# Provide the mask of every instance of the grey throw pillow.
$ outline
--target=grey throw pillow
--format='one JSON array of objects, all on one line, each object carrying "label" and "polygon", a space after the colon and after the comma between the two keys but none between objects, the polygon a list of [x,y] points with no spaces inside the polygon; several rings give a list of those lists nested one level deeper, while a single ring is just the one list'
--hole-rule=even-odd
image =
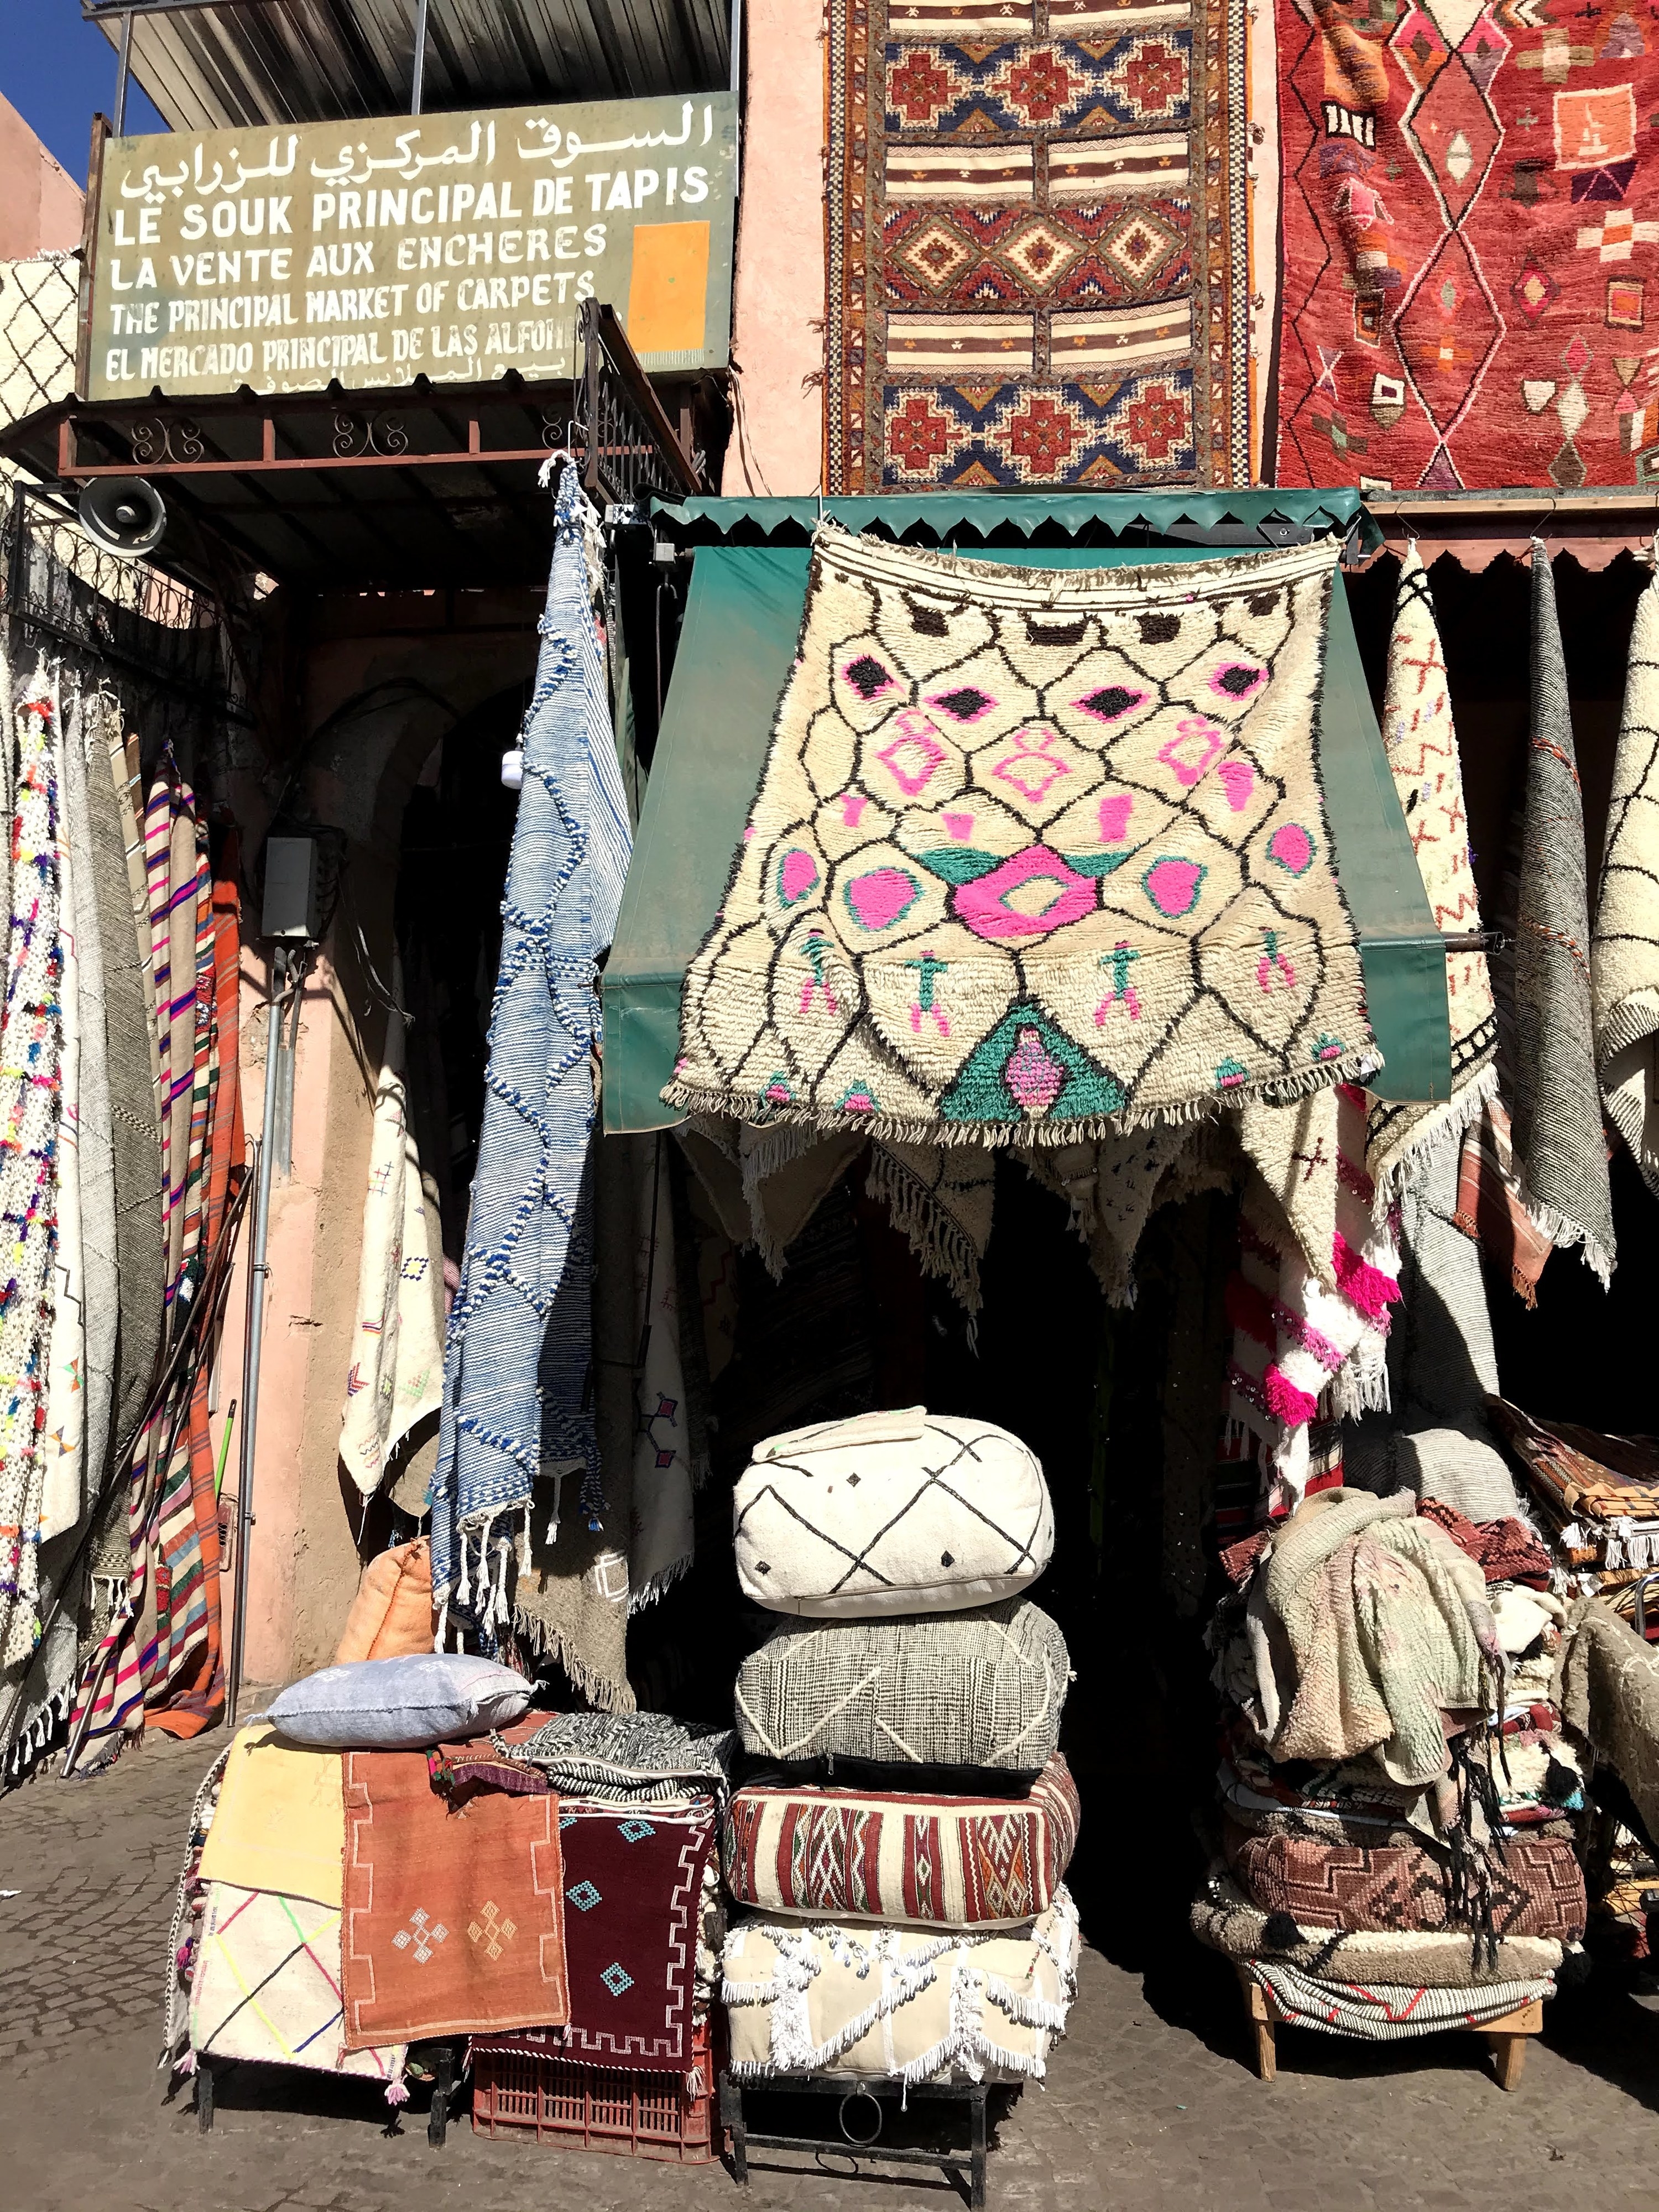
[{"label": "grey throw pillow", "polygon": [[467,1655],[430,1653],[350,1662],[325,1668],[288,1686],[268,1708],[265,1717],[294,1742],[322,1747],[413,1749],[477,1735],[514,1722],[527,1710],[534,1686],[520,1674],[495,1662]]}]

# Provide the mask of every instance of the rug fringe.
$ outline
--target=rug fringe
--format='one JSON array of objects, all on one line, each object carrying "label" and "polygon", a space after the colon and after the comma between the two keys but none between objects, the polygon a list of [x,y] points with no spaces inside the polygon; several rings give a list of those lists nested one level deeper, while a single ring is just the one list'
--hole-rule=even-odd
[{"label": "rug fringe", "polygon": [[1584,1262],[1596,1275],[1604,1291],[1608,1291],[1617,1255],[1609,1254],[1591,1232],[1556,1209],[1536,1202],[1522,1194],[1528,1217],[1556,1249],[1564,1250],[1579,1245]]},{"label": "rug fringe", "polygon": [[0,1764],[0,1786],[14,1785],[44,1756],[51,1751],[58,1731],[66,1724],[73,1703],[76,1680],[73,1679],[49,1696],[8,1747]]},{"label": "rug fringe", "polygon": [[878,1146],[872,1149],[866,1187],[866,1194],[886,1205],[893,1227],[904,1235],[924,1273],[947,1282],[957,1301],[970,1316],[977,1316],[982,1305],[978,1255],[970,1239],[924,1185],[890,1152]]},{"label": "rug fringe", "polygon": [[652,1576],[636,1589],[630,1589],[628,1609],[629,1618],[657,1601],[676,1583],[684,1578],[690,1571],[694,1563],[694,1554],[689,1552],[679,1559]]},{"label": "rug fringe", "polygon": [[[1383,1065],[1374,1048],[1352,1051],[1293,1076],[1264,1078],[1213,1097],[1199,1097],[1162,1107],[1050,1122],[948,1123],[934,1119],[908,1119],[881,1114],[840,1115],[790,1104],[769,1110],[766,1122],[784,1121],[817,1130],[825,1135],[858,1132],[885,1143],[1019,1149],[1085,1144],[1127,1134],[1155,1124],[1189,1126],[1251,1104],[1283,1105],[1340,1084],[1364,1085]],[[726,1092],[671,1081],[660,1093],[663,1102],[690,1113],[744,1121],[744,1102]]]},{"label": "rug fringe", "polygon": [[1500,1092],[1498,1073],[1495,1060],[1448,1101],[1429,1109],[1423,1118],[1413,1124],[1411,1138],[1374,1175],[1373,1218],[1380,1222],[1406,1183],[1421,1179],[1438,1153],[1455,1139],[1460,1143],[1469,1125]]},{"label": "rug fringe", "polygon": [[637,1711],[635,1694],[625,1680],[619,1682],[594,1670],[574,1649],[566,1633],[516,1607],[513,1614],[513,1632],[515,1640],[527,1644],[537,1659],[550,1658],[562,1667],[575,1687],[598,1711],[611,1713]]}]

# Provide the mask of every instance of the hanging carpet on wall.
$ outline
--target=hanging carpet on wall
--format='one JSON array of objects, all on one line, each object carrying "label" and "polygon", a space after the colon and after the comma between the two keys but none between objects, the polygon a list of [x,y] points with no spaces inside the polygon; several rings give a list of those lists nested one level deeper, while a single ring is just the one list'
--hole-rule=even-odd
[{"label": "hanging carpet on wall", "polygon": [[[593,617],[583,541],[588,510],[573,466],[564,467],[556,497],[555,538],[535,689],[524,732],[525,769],[506,886],[502,951],[492,1012],[484,1114],[459,1290],[448,1316],[441,1447],[431,1492],[434,1591],[495,1632],[511,1620],[507,1579],[516,1539],[529,1566],[531,1499],[545,1464],[553,1471],[543,1547],[556,1551],[564,1528],[600,1540],[598,1557],[575,1557],[572,1543],[546,1572],[580,1577],[622,1551],[625,1574],[626,1507],[608,1529],[583,1331],[586,1293],[569,1300],[558,1328],[549,1326],[566,1271],[595,1108],[593,1054],[599,1034],[595,962],[611,941],[630,848],[629,819],[611,726],[602,652]],[[570,1512],[563,1468],[580,1469],[581,1515]],[[612,1658],[603,1669],[613,1696],[629,1700]]]},{"label": "hanging carpet on wall", "polygon": [[59,1119],[62,1039],[60,919],[62,739],[57,685],[43,663],[15,697],[16,800],[11,829],[12,887],[5,1000],[0,1024],[0,1209],[9,1225],[10,1291],[0,1313],[0,1370],[8,1380],[0,1399],[0,1686],[9,1699],[33,1657],[40,1632],[40,1545],[46,1470],[44,1433],[56,1231],[56,1154]]},{"label": "hanging carpet on wall", "polygon": [[694,1545],[693,1491],[708,1469],[696,1464],[682,1357],[677,1243],[666,1146],[660,1135],[630,1139],[635,1340],[632,1504],[629,1549],[630,1607],[635,1610],[656,1599],[691,1567]]},{"label": "hanging carpet on wall", "polygon": [[1291,1513],[1309,1492],[1340,1480],[1340,1464],[1323,1468],[1313,1451],[1311,1426],[1322,1408],[1335,1415],[1355,1414],[1388,1404],[1386,1350],[1392,1315],[1400,1299],[1398,1254],[1389,1224],[1373,1219],[1373,1190],[1364,1167],[1366,1093],[1346,1085],[1295,1107],[1247,1109],[1240,1117],[1242,1143],[1253,1164],[1240,1206],[1240,1266],[1227,1286],[1226,1303],[1235,1336],[1228,1379],[1228,1419],[1255,1440],[1273,1516]]},{"label": "hanging carpet on wall", "polygon": [[1247,483],[1252,480],[1246,214],[1245,9],[1239,0],[1174,0],[1152,13],[1090,1],[986,0],[948,9],[831,0],[827,13],[827,245],[829,261],[824,484],[830,492],[1073,485],[1115,490],[1156,483]]},{"label": "hanging carpet on wall", "polygon": [[1558,1247],[1582,1246],[1584,1261],[1606,1287],[1617,1258],[1608,1172],[1594,1050],[1583,814],[1553,574],[1546,545],[1534,538],[1532,546],[1532,690],[1526,798],[1514,961],[1515,1065],[1510,1072],[1515,1166],[1528,1212]]},{"label": "hanging carpet on wall", "polygon": [[1528,8],[1372,10],[1351,0],[1277,0],[1284,279],[1280,295],[1278,483],[1310,486],[1369,480],[1399,489],[1629,484],[1634,453],[1655,442],[1654,401],[1638,375],[1644,353],[1646,211],[1638,175],[1639,137],[1659,100],[1659,46],[1628,10],[1559,21]]},{"label": "hanging carpet on wall", "polygon": [[404,1086],[405,1037],[401,959],[393,955],[392,994],[371,1135],[368,1184],[364,1202],[356,1319],[341,1430],[339,1456],[364,1496],[374,1494],[410,1431],[441,1405],[444,1316],[441,1230],[434,1194],[425,1188]]},{"label": "hanging carpet on wall", "polygon": [[720,915],[685,973],[679,1061],[664,1098],[699,1114],[927,1143],[1076,1143],[1152,1121],[1188,1120],[1248,1099],[1283,1100],[1369,1073],[1376,1065],[1353,926],[1334,871],[1319,765],[1318,696],[1336,544],[1190,564],[1048,574],[867,542],[825,524],[817,532],[800,645]]},{"label": "hanging carpet on wall", "polygon": [[[157,1057],[164,1100],[161,1120],[161,1374],[146,1378],[147,1397],[137,1435],[117,1464],[126,1542],[118,1603],[83,1670],[71,1720],[67,1768],[91,1763],[146,1727],[185,1738],[212,1726],[224,1704],[224,1670],[221,1634],[219,1510],[210,1398],[235,1238],[246,1196],[238,1048],[240,951],[235,839],[227,837],[216,872],[196,795],[169,753],[164,753],[145,811]],[[124,1160],[143,1176],[147,1131],[135,1115],[132,1150],[117,1154],[117,1238],[127,1224],[138,1255],[147,1244],[124,1200]],[[93,1565],[98,1580],[114,1579],[114,1512],[100,1522]],[[115,988],[126,1006],[137,978],[117,967]],[[119,1048],[130,1056],[137,1043],[122,1025]],[[139,1318],[157,1310],[145,1296],[133,1308]]]},{"label": "hanging carpet on wall", "polygon": [[1622,720],[1613,770],[1592,957],[1595,1059],[1608,1118],[1628,1146],[1650,1190],[1659,1196],[1659,577],[1656,574],[1638,602],[1631,639]]},{"label": "hanging carpet on wall", "polygon": [[[1469,854],[1469,831],[1459,753],[1444,663],[1426,571],[1413,541],[1402,556],[1393,626],[1389,638],[1381,725],[1389,763],[1437,927],[1449,937],[1468,937],[1481,930],[1478,898]],[[1366,1163],[1380,1202],[1385,1202],[1413,1162],[1438,1144],[1453,1141],[1497,1088],[1497,1019],[1486,951],[1462,949],[1447,960],[1447,988],[1451,1030],[1452,1097],[1442,1106],[1421,1107],[1375,1099],[1370,1109]]]}]

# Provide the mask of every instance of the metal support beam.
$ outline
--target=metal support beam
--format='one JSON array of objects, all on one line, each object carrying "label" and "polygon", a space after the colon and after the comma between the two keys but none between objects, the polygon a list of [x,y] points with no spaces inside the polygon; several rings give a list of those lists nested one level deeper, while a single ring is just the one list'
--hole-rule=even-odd
[{"label": "metal support beam", "polygon": [[424,71],[428,32],[428,0],[416,0],[416,17],[411,89],[410,114],[417,116],[422,114]]},{"label": "metal support beam", "polygon": [[[227,1689],[227,1727],[234,1729],[246,1655],[246,1622],[249,1537],[254,1525],[253,1504],[262,1334],[265,1290],[272,1153],[276,1107],[277,1035],[289,977],[288,947],[281,943],[273,947],[267,1006],[265,1083],[261,1138],[254,1149],[255,1206],[246,1318],[242,1386],[244,1413],[238,1476],[236,1546],[233,1568],[232,1635]],[[301,966],[296,988],[303,991],[304,970]]]},{"label": "metal support beam", "polygon": [[94,23],[120,18],[198,12],[207,9],[233,6],[262,6],[272,4],[272,0],[81,0],[82,20]]},{"label": "metal support beam", "polygon": [[118,51],[118,76],[114,106],[113,134],[118,137],[125,135],[125,119],[131,69],[131,52],[132,29],[132,15],[129,12],[122,16]]}]

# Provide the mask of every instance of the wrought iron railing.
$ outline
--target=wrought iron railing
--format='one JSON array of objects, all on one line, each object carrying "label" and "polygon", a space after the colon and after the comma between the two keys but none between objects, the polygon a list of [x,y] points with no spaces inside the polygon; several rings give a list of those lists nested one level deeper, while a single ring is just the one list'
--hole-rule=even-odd
[{"label": "wrought iron railing", "polygon": [[572,449],[582,464],[584,489],[604,503],[632,506],[648,492],[693,494],[710,489],[704,456],[694,448],[688,415],[684,433],[677,432],[611,306],[590,300],[580,310],[577,334],[580,350],[571,428]]},{"label": "wrought iron railing", "polygon": [[150,684],[186,696],[204,705],[238,714],[242,688],[220,608],[212,594],[139,561],[124,560],[100,548],[76,526],[72,512],[39,487],[19,480],[13,487],[3,569],[3,612],[11,621],[41,636],[131,670]]}]

